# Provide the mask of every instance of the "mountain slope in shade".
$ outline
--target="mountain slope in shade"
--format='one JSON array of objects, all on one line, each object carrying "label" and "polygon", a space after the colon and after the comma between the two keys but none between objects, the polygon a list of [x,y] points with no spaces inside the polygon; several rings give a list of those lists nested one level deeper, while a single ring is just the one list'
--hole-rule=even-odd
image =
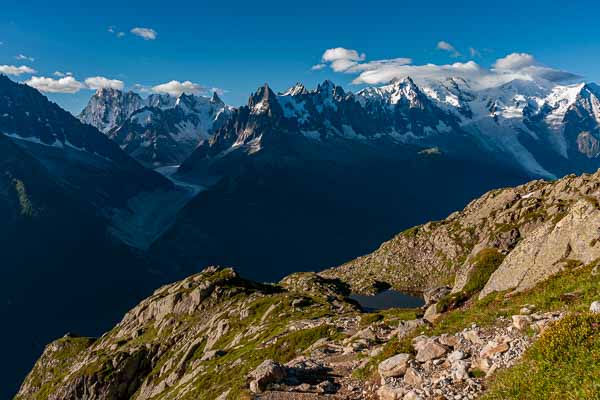
[{"label": "mountain slope in shade", "polygon": [[[417,398],[427,399],[490,398],[499,399],[596,398],[599,366],[595,359],[600,349],[598,294],[600,207],[600,170],[594,174],[572,175],[552,182],[535,179],[523,185],[490,191],[439,221],[431,221],[401,233],[372,253],[323,272],[295,272],[274,283],[262,284],[246,280],[231,268],[208,267],[176,283],[162,286],[124,315],[120,322],[99,338],[66,335],[48,344],[19,389],[16,400],[48,395],[50,399],[79,399],[84,392],[92,399],[131,398],[136,400],[165,399],[334,399],[347,400]],[[385,291],[371,299],[377,309],[368,309],[363,296],[350,295],[355,290]],[[386,289],[390,287],[423,295],[421,300]],[[289,253],[279,266],[304,254]],[[277,241],[265,241],[263,251],[271,251]]]},{"label": "mountain slope in shade", "polygon": [[119,146],[93,127],[82,123],[77,119],[31,87],[13,82],[4,76],[0,76],[0,133],[8,136],[35,158],[59,181],[74,188],[88,201],[103,210],[113,207],[123,206],[129,198],[141,192],[170,187],[170,182],[158,174],[147,170],[121,150]]},{"label": "mountain slope in shade", "polygon": [[0,134],[0,215],[2,226],[0,233],[0,252],[2,256],[0,272],[0,317],[19,328],[1,330],[0,340],[12,344],[5,349],[5,355],[11,361],[0,366],[3,383],[0,388],[0,398],[11,398],[16,391],[18,384],[43,349],[43,342],[65,333],[65,327],[77,331],[100,332],[115,322],[120,313],[140,299],[154,286],[160,284],[159,277],[148,274],[146,262],[138,255],[107,233],[106,220],[97,216],[97,210],[80,196],[79,192],[60,181],[38,160],[7,136]]},{"label": "mountain slope in shade", "polygon": [[145,99],[133,92],[124,92],[113,89],[100,89],[92,97],[79,117],[81,121],[95,126],[116,142],[127,153],[145,165],[155,167],[179,164],[191,153],[201,140],[208,138],[216,127],[221,125],[231,112],[231,108],[225,105],[215,92],[211,98],[200,96],[183,94],[177,97],[166,94],[154,94]]}]

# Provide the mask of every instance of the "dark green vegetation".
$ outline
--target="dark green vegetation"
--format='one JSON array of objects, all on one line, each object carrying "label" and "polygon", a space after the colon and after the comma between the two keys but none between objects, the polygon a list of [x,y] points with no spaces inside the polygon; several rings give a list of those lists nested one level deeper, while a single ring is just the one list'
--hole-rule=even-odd
[{"label": "dark green vegetation", "polygon": [[445,295],[438,303],[438,311],[442,312],[456,307],[480,291],[485,285],[492,274],[500,265],[506,256],[493,248],[485,248],[478,252],[471,261],[472,268],[468,275],[468,281],[461,292]]}]

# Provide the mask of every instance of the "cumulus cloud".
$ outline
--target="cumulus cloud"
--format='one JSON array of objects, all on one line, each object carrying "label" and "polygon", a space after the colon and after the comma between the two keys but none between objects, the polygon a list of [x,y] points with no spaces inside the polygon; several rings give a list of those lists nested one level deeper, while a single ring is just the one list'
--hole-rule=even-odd
[{"label": "cumulus cloud", "polygon": [[504,70],[511,71],[518,70],[538,64],[531,54],[523,53],[513,53],[499,59],[493,64],[493,68],[497,70]]},{"label": "cumulus cloud", "polygon": [[355,50],[339,47],[326,50],[321,57],[322,63],[313,66],[312,69],[315,70],[323,69],[328,63],[335,72],[343,72],[348,70],[357,65],[359,61],[363,61],[366,57],[365,54],[360,54]]},{"label": "cumulus cloud", "polygon": [[31,74],[36,73],[36,70],[24,65],[17,67],[18,66],[8,65],[0,65],[0,73],[2,73],[8,75],[13,75],[18,76],[24,74]]},{"label": "cumulus cloud", "polygon": [[144,39],[145,40],[154,40],[156,39],[158,35],[156,31],[154,29],[148,28],[138,27],[131,29],[131,33]]},{"label": "cumulus cloud", "polygon": [[35,58],[28,56],[27,56],[23,54],[19,54],[14,57],[17,60],[23,61],[27,61],[34,62],[35,60]]},{"label": "cumulus cloud", "polygon": [[124,82],[120,80],[113,79],[109,79],[101,76],[97,76],[95,77],[89,77],[84,81],[88,88],[92,89],[109,88],[121,90],[124,88]]},{"label": "cumulus cloud", "polygon": [[181,82],[173,79],[172,81],[150,87],[139,84],[134,84],[134,90],[144,93],[149,93],[149,92],[161,94],[168,94],[175,97],[179,96],[184,93],[190,95],[210,95],[214,92],[221,96],[229,91],[215,87],[210,88],[190,81],[185,81]]},{"label": "cumulus cloud", "polygon": [[[323,55],[321,65],[329,66],[333,71],[358,75],[353,79],[353,84],[368,84],[372,85],[386,83],[397,78],[403,78],[409,76],[417,81],[437,80],[452,77],[460,77],[470,81],[474,88],[483,88],[496,86],[515,79],[529,80],[542,78],[552,82],[563,82],[579,77],[572,73],[545,66],[535,60],[532,55],[524,53],[513,53],[499,59],[489,68],[484,67],[473,61],[452,63],[443,65],[435,64],[413,65],[411,58],[401,58],[367,61],[365,55],[355,50],[338,48],[327,50]],[[346,65],[334,64],[340,60],[355,63],[351,66]]]},{"label": "cumulus cloud", "polygon": [[26,81],[24,83],[42,92],[57,93],[74,93],[78,92],[86,86],[71,76],[67,76],[57,79],[46,77],[33,77]]},{"label": "cumulus cloud", "polygon": [[321,70],[327,67],[327,64],[322,63],[320,64],[312,65],[311,70],[317,71],[315,70]]},{"label": "cumulus cloud", "polygon": [[461,55],[456,49],[453,45],[446,41],[439,41],[437,44],[436,48],[439,50],[445,51],[450,53],[451,57],[458,57]]},{"label": "cumulus cloud", "polygon": [[169,94],[173,96],[178,96],[184,93],[189,94],[193,94],[197,95],[205,91],[205,88],[198,84],[189,81],[179,82],[181,81],[172,80],[172,81],[152,87],[152,91],[156,93]]}]

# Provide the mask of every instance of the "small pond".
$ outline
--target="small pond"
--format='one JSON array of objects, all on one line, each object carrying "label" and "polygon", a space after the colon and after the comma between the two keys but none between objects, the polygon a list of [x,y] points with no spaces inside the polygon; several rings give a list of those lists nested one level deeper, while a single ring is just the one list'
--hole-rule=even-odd
[{"label": "small pond", "polygon": [[365,295],[352,294],[350,298],[358,302],[365,311],[370,312],[392,308],[415,308],[422,307],[425,303],[423,299],[419,297],[410,295],[392,290],[387,290],[371,296]]}]

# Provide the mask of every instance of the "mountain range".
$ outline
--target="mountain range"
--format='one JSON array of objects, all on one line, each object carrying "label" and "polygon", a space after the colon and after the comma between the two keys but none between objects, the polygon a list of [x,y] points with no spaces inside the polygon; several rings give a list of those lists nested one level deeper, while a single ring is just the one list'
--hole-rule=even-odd
[{"label": "mountain range", "polygon": [[[432,147],[464,157],[492,159],[508,167],[516,168],[531,176],[555,178],[570,172],[580,172],[593,169],[600,152],[598,129],[600,118],[600,88],[594,84],[557,85],[545,80],[515,80],[492,88],[474,89],[466,79],[454,78],[416,83],[409,76],[381,87],[368,87],[353,94],[327,80],[311,91],[299,84],[277,95],[266,85],[252,95],[247,105],[234,109],[226,106],[215,95],[211,100],[198,96],[181,96],[176,100],[166,95],[152,95],[144,100],[138,94],[107,89],[98,90],[81,114],[80,119],[95,126],[117,141],[129,154],[146,163],[153,163],[139,147],[154,148],[156,165],[172,162],[181,163],[188,157],[159,157],[160,152],[179,145],[192,150],[180,153],[188,155],[202,140],[202,146],[184,163],[183,170],[190,169],[194,159],[223,158],[226,154],[243,152],[254,153],[273,137],[271,132],[285,132],[326,145],[339,141],[339,148],[351,146],[389,146],[409,144],[425,147]],[[169,118],[160,111],[182,108]],[[336,153],[323,156],[335,159]],[[139,111],[147,106],[153,111]],[[192,114],[195,122],[188,121]]]},{"label": "mountain range", "polygon": [[[5,331],[16,352],[29,349],[4,375],[22,376],[45,342],[61,333],[65,326],[98,334],[156,285],[193,273],[207,265],[234,265],[251,280],[274,281],[294,271],[331,267],[371,252],[402,229],[446,216],[489,189],[523,183],[532,178],[554,178],[599,168],[600,89],[594,84],[553,85],[545,81],[513,81],[493,88],[476,89],[467,81],[458,78],[418,83],[409,78],[352,93],[326,80],[311,91],[300,84],[278,94],[265,84],[250,96],[246,106],[228,107],[219,97],[151,95],[144,99],[140,94],[112,89],[98,89],[78,118],[70,114],[32,88],[0,76],[0,149],[3,167],[0,182],[0,213],[7,221],[0,243],[7,268],[2,272],[6,299],[2,311],[28,331],[35,321],[28,317],[44,301],[44,330],[36,329],[35,336]],[[85,309],[98,318],[77,320],[77,310]],[[110,302],[101,294],[111,292]]]},{"label": "mountain range", "polygon": [[166,94],[153,94],[144,99],[139,94],[132,92],[123,92],[116,89],[102,88],[95,93],[79,116],[81,121],[96,127],[117,143],[126,152],[146,166],[155,167],[178,164],[185,160],[200,141],[209,137],[214,129],[230,114],[231,107],[226,106],[215,92],[211,98],[200,96],[182,94],[176,97]]}]

